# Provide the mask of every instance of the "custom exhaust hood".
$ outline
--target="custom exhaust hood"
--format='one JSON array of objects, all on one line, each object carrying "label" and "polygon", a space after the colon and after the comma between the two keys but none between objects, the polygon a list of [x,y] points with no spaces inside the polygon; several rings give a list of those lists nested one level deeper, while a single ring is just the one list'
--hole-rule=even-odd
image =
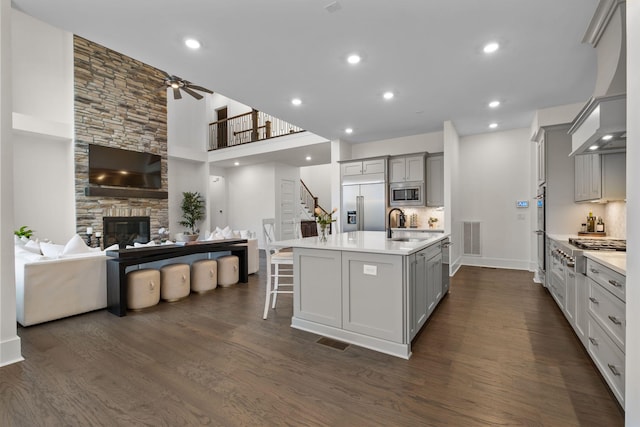
[{"label": "custom exhaust hood", "polygon": [[588,152],[606,152],[626,150],[626,51],[625,0],[601,0],[584,37],[582,43],[590,43],[597,51],[598,71],[594,94],[577,115],[568,131],[572,138],[572,149],[571,156]]}]

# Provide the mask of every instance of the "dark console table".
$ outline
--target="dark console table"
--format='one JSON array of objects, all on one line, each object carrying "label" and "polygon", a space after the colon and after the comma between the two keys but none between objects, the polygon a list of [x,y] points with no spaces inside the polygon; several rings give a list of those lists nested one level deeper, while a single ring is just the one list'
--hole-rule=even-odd
[{"label": "dark console table", "polygon": [[107,251],[106,255],[112,258],[107,259],[107,307],[108,311],[118,316],[125,316],[127,308],[127,287],[126,268],[131,266],[199,253],[229,252],[239,257],[239,282],[248,283],[248,265],[247,246],[242,244],[247,243],[247,239],[228,239],[211,242],[195,242],[184,245],[166,245]]}]

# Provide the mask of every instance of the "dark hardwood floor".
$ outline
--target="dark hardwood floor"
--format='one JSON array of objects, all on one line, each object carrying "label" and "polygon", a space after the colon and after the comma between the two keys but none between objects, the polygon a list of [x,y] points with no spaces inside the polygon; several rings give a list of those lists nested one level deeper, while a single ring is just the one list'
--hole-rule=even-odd
[{"label": "dark hardwood floor", "polygon": [[414,342],[412,358],[408,361],[352,346],[343,351],[316,343],[318,336],[289,328],[292,306],[290,295],[279,296],[278,308],[263,321],[264,287],[264,257],[260,275],[251,275],[249,284],[219,289],[175,303],[162,303],[156,307],[118,319],[104,310],[19,330],[25,362],[0,368],[0,426],[131,426],[252,425],[409,426],[485,426],[508,425],[545,426],[618,426],[624,424],[624,416],[548,292],[532,282],[530,272],[464,267],[452,280],[451,291]]}]

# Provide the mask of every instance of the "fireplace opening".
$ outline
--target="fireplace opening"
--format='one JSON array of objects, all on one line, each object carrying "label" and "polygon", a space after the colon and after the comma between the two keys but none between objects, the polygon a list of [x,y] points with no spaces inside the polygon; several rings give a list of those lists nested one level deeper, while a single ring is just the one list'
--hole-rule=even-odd
[{"label": "fireplace opening", "polygon": [[122,250],[128,245],[132,246],[136,243],[148,243],[151,237],[150,232],[150,217],[145,216],[139,217],[103,217],[103,240],[105,248],[117,243]]}]

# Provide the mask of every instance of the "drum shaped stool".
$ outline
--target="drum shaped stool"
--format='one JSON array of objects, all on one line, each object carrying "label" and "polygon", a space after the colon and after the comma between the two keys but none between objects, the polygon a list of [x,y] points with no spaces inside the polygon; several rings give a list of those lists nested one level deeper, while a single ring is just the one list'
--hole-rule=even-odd
[{"label": "drum shaped stool", "polygon": [[218,269],[218,285],[222,287],[230,286],[236,284],[239,280],[239,258],[234,255],[227,255],[229,256],[224,256],[217,259]]},{"label": "drum shaped stool", "polygon": [[157,305],[160,299],[160,271],[153,269],[141,269],[127,273],[127,308],[134,310],[138,310]]},{"label": "drum shaped stool", "polygon": [[160,295],[161,299],[170,302],[174,302],[182,299],[188,296],[190,292],[190,271],[189,264],[184,264],[172,264],[161,267],[160,272],[161,280]]},{"label": "drum shaped stool", "polygon": [[194,261],[191,266],[191,291],[198,293],[209,291],[217,287],[217,260],[209,259],[200,260]]}]

